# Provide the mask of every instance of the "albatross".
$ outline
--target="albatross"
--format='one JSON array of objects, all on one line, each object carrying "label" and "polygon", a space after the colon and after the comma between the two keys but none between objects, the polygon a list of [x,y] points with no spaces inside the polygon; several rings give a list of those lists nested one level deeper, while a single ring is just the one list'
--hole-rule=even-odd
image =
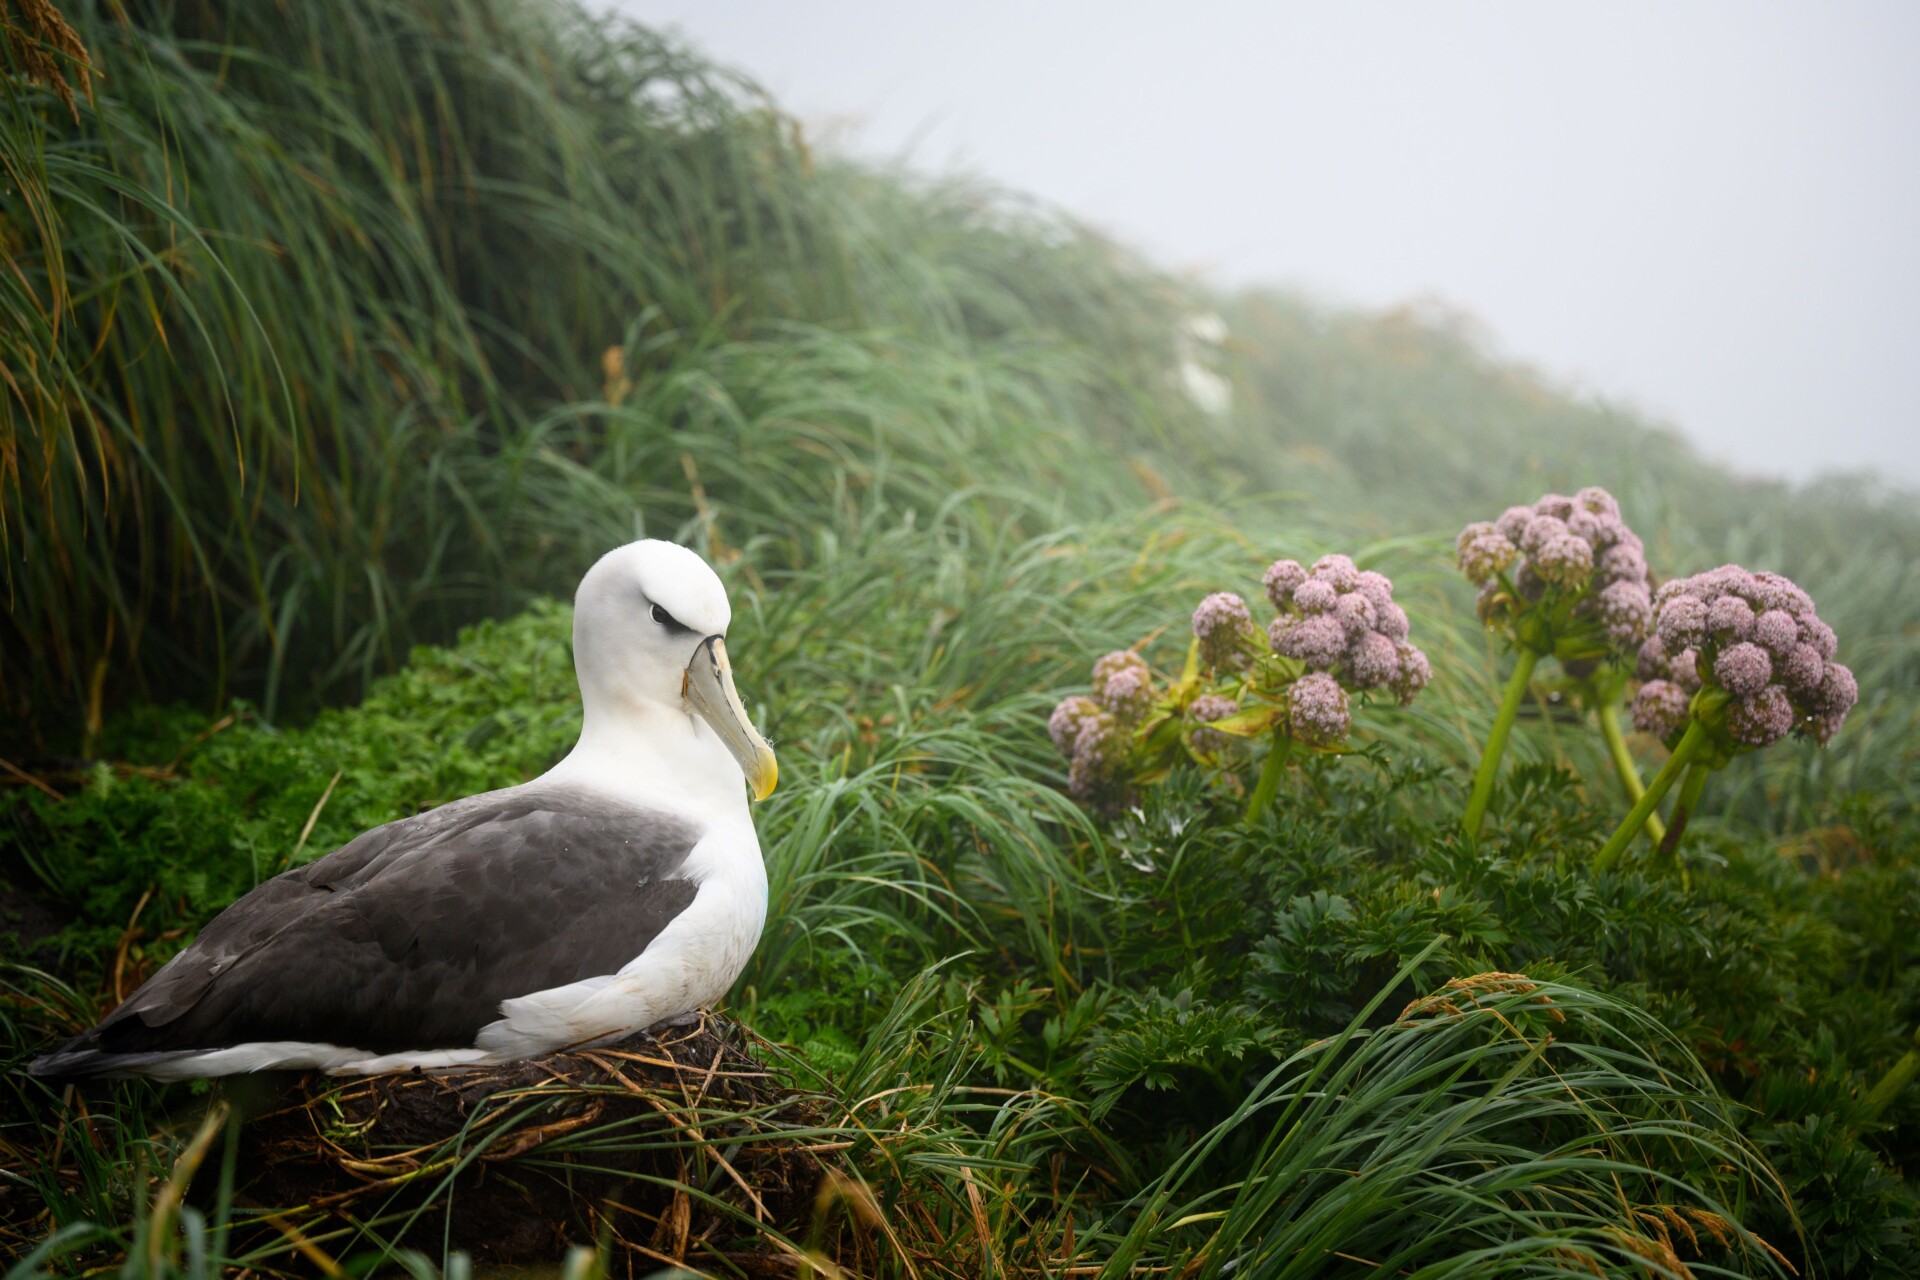
[{"label": "albatross", "polygon": [[720,579],[695,552],[651,539],[609,551],[585,575],[576,594],[573,648],[584,713],[578,744],[552,769],[526,784],[468,797],[369,831],[322,858],[262,883],[210,922],[195,940],[93,1028],[30,1064],[31,1074],[56,1079],[128,1074],[180,1080],[286,1067],[352,1073],[491,1064],[611,1040],[720,1000],[748,961],[764,926],[768,882],[748,803],[770,795],[778,776],[772,750],[750,722],[734,686],[724,641],[732,612]]}]

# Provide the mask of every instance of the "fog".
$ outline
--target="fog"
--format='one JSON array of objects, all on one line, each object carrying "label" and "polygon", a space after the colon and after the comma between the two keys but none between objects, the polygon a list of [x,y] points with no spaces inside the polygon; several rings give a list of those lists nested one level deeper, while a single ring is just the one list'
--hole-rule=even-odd
[{"label": "fog", "polygon": [[1744,472],[1801,477],[1844,468],[1920,483],[1920,4],[1676,2],[1587,6],[1553,3],[970,3],[962,5],[750,0],[621,0],[621,8],[648,23],[673,26],[717,59],[747,72],[829,144],[856,155],[973,173],[1044,199],[1166,265],[1223,286],[1277,283],[1337,304],[1379,307],[1433,297],[1479,318],[1496,352],[1535,366],[1566,387],[1631,405]]}]

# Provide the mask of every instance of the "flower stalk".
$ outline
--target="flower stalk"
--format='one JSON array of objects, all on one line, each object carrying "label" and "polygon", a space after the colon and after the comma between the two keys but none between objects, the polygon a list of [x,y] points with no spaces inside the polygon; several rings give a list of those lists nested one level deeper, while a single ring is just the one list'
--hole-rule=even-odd
[{"label": "flower stalk", "polygon": [[1912,1043],[1907,1051],[1870,1090],[1864,1102],[1867,1119],[1876,1119],[1889,1103],[1909,1086],[1916,1075],[1920,1075],[1920,1026],[1913,1033]]},{"label": "flower stalk", "polygon": [[[1664,838],[1656,838],[1658,857],[1672,861],[1710,775],[1741,755],[1766,748],[1792,735],[1824,746],[1837,733],[1859,696],[1852,670],[1834,660],[1838,637],[1818,616],[1811,597],[1788,578],[1729,565],[1662,585],[1657,595],[1654,630],[1636,657],[1636,671],[1643,682],[1632,707],[1636,728],[1667,740],[1674,752],[1660,776],[1669,787],[1676,775],[1685,774]],[[1635,831],[1632,815],[1595,860],[1597,870],[1611,865]],[[1650,806],[1636,801],[1636,815]]]},{"label": "flower stalk", "polygon": [[[1360,568],[1347,556],[1329,553],[1308,566],[1287,558],[1269,564],[1260,581],[1275,616],[1262,627],[1243,596],[1222,590],[1205,596],[1191,614],[1192,639],[1180,674],[1158,684],[1143,656],[1131,650],[1111,652],[1093,664],[1090,694],[1069,696],[1057,705],[1047,723],[1052,742],[1069,760],[1069,794],[1092,807],[1112,814],[1135,802],[1141,787],[1155,785],[1188,763],[1227,781],[1246,802],[1245,820],[1251,824],[1273,805],[1290,763],[1309,756],[1346,754],[1356,710],[1379,700],[1409,705],[1432,678],[1429,659],[1409,638],[1410,623],[1385,574]],[[1262,741],[1269,745],[1251,791],[1240,781]]]},{"label": "flower stalk", "polygon": [[1292,752],[1293,739],[1281,732],[1275,731],[1257,783],[1250,797],[1245,816],[1246,825],[1252,826],[1273,802]]},{"label": "flower stalk", "polygon": [[1691,722],[1665,764],[1595,858],[1594,869],[1598,873],[1610,870],[1683,772],[1711,745],[1710,733],[1704,721],[1695,719]]},{"label": "flower stalk", "polygon": [[[1597,703],[1596,716],[1613,764],[1630,804],[1638,802],[1645,793],[1646,789],[1625,739],[1615,704],[1609,700]],[[1651,837],[1657,843],[1664,843],[1667,830],[1657,814],[1649,814],[1645,825]]]},{"label": "flower stalk", "polygon": [[1676,854],[1692,813],[1697,806],[1707,780],[1714,767],[1710,760],[1703,757],[1694,760],[1690,765],[1681,786],[1666,834],[1662,837],[1654,837],[1658,854],[1662,859],[1671,860]]},{"label": "flower stalk", "polygon": [[[1652,582],[1643,544],[1623,520],[1616,499],[1602,488],[1588,487],[1571,496],[1549,493],[1530,505],[1511,507],[1496,520],[1469,523],[1456,539],[1456,561],[1464,574],[1481,588],[1476,610],[1484,625],[1503,634],[1519,656],[1478,767],[1462,825],[1470,838],[1478,838],[1491,800],[1508,737],[1539,660],[1552,656],[1584,691],[1588,704],[1600,710],[1619,697],[1625,684],[1614,676],[1645,640],[1652,620]],[[1621,743],[1614,763],[1637,803],[1639,782]]]},{"label": "flower stalk", "polygon": [[1478,768],[1463,822],[1468,836],[1477,838],[1490,802],[1500,762],[1520,706],[1529,690],[1532,675],[1540,655],[1532,649],[1523,646],[1518,649],[1518,661],[1508,683]]}]

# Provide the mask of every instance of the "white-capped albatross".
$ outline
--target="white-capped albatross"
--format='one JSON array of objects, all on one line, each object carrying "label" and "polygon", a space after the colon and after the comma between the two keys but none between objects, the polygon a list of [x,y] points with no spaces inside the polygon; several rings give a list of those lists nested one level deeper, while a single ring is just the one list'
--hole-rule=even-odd
[{"label": "white-capped albatross", "polygon": [[768,884],[747,798],[762,799],[775,787],[776,760],[739,703],[723,642],[731,612],[721,581],[695,552],[663,541],[639,541],[607,553],[585,574],[576,596],[573,643],[584,713],[579,743],[558,765],[530,783],[466,798],[371,830],[324,857],[261,884],[219,915],[181,952],[95,1027],[30,1064],[30,1073],[47,1079],[132,1074],[179,1080],[282,1067],[353,1073],[494,1063],[617,1037],[719,1000],[745,965],[764,926]]}]

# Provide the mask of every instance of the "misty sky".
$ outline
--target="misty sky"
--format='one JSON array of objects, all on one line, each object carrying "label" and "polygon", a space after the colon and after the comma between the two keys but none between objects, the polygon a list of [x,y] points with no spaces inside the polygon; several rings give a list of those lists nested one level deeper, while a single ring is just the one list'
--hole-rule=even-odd
[{"label": "misty sky", "polygon": [[1335,302],[1379,306],[1435,295],[1483,320],[1501,352],[1678,426],[1711,455],[1748,472],[1803,477],[1825,469],[1870,470],[1914,485],[1920,471],[1920,2],[1770,4],[1747,0],[1577,5],[1550,0],[1122,3],[1117,0],[935,3],[865,0],[614,0],[643,22],[674,26],[718,60],[748,72],[812,129],[854,153],[974,172],[1057,205],[1169,266],[1224,284],[1278,282]]}]

